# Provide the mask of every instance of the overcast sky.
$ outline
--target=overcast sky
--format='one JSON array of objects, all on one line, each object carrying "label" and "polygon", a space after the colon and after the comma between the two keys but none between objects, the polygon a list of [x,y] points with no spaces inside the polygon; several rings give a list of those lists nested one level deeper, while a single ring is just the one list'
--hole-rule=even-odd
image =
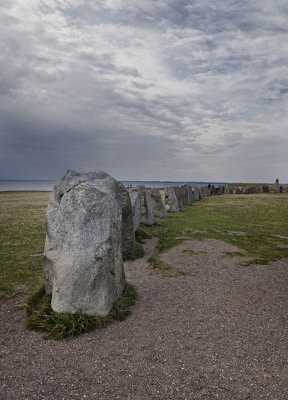
[{"label": "overcast sky", "polygon": [[288,182],[288,5],[287,0],[99,0],[0,0],[0,179],[55,179],[63,175],[65,169],[88,170],[103,169],[119,180],[149,180],[273,182],[277,176],[283,183]]}]

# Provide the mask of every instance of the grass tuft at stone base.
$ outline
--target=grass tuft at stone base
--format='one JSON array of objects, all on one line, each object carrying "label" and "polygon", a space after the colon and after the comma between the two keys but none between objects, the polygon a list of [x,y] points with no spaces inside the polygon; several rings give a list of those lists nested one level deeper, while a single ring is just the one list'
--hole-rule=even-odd
[{"label": "grass tuft at stone base", "polygon": [[133,253],[127,254],[123,256],[123,261],[134,260],[141,258],[144,256],[144,249],[142,244],[138,242],[136,242],[135,251]]},{"label": "grass tuft at stone base", "polygon": [[96,329],[103,328],[109,323],[116,320],[121,321],[130,315],[132,311],[132,307],[135,303],[137,296],[136,288],[131,284],[126,282],[125,288],[121,297],[115,303],[110,313],[107,317],[93,316],[81,314],[61,313],[54,312],[51,307],[51,295],[46,295],[44,286],[29,296],[26,301],[26,329],[45,332],[44,339],[50,339],[59,340],[81,334]]}]

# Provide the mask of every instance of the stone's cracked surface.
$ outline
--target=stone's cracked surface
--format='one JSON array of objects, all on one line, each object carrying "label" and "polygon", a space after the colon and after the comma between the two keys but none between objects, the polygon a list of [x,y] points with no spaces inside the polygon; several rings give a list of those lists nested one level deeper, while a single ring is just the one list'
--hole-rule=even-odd
[{"label": "stone's cracked surface", "polygon": [[153,208],[153,212],[156,217],[163,218],[167,218],[168,216],[167,209],[166,211],[165,205],[160,192],[159,189],[155,188],[152,188],[148,190],[151,197]]},{"label": "stone's cracked surface", "polygon": [[125,277],[123,268],[121,239],[122,233],[122,202],[121,193],[118,182],[103,171],[84,173],[68,170],[64,176],[56,183],[51,201],[47,209],[46,226],[46,239],[44,257],[44,269],[47,294],[52,292],[52,310],[60,312],[82,313],[92,315],[107,315],[115,301],[121,296],[125,283]]},{"label": "stone's cracked surface", "polygon": [[153,209],[151,197],[147,189],[144,185],[137,185],[136,187],[138,190],[140,194],[141,214],[141,218],[140,222],[146,225],[153,225],[155,222],[155,218],[153,213]]},{"label": "stone's cracked surface", "polygon": [[140,225],[141,215],[141,204],[140,195],[139,191],[135,188],[128,188],[128,192],[130,197],[132,208],[133,218],[133,222],[134,232],[136,232]]},{"label": "stone's cracked surface", "polygon": [[177,199],[174,188],[172,187],[166,187],[164,192],[165,202],[165,206],[167,211],[170,212],[179,212],[179,208]]},{"label": "stone's cracked surface", "polygon": [[133,214],[131,200],[128,191],[122,183],[118,182],[120,190],[122,202],[122,248],[123,256],[134,253],[136,248],[135,231],[134,232]]}]

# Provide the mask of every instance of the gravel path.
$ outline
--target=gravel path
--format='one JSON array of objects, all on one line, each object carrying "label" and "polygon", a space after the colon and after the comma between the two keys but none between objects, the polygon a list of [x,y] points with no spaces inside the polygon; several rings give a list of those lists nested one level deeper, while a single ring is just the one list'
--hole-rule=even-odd
[{"label": "gravel path", "polygon": [[24,312],[15,308],[22,300],[21,295],[1,304],[1,340],[1,400],[43,399],[47,400],[100,399],[131,399],[136,400],[177,399],[255,399],[288,400],[287,329],[287,264],[287,259],[264,265],[240,266],[244,259],[238,256],[232,257],[224,253],[240,250],[218,240],[192,241],[183,243],[165,254],[164,261],[173,264],[187,274],[171,277],[150,270],[146,260],[155,250],[156,240],[151,238],[145,245],[146,254],[143,259],[125,263],[126,274],[129,281],[135,284],[138,290],[139,298],[131,316],[123,322],[116,322],[103,329],[72,339],[59,342],[43,340],[40,334],[23,330]]}]

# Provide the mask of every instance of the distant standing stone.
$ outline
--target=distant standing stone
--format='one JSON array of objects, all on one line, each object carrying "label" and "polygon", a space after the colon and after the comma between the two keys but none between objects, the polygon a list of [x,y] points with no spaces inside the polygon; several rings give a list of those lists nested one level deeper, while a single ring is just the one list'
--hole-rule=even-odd
[{"label": "distant standing stone", "polygon": [[244,189],[244,194],[253,194],[257,193],[257,188],[254,186],[250,186]]},{"label": "distant standing stone", "polygon": [[209,189],[207,185],[203,186],[201,186],[201,193],[202,197],[206,197],[209,196]]},{"label": "distant standing stone", "polygon": [[182,184],[184,185],[181,185],[179,189],[180,189],[181,197],[183,205],[184,206],[189,204],[188,199],[188,194],[187,189],[188,191],[187,184]]},{"label": "distant standing stone", "polygon": [[192,204],[193,200],[193,195],[192,186],[191,184],[187,184],[187,192],[188,204]]},{"label": "distant standing stone", "polygon": [[270,192],[269,186],[265,184],[262,186],[262,188],[263,192],[268,193]]},{"label": "distant standing stone", "polygon": [[140,194],[141,214],[141,223],[148,225],[153,225],[155,222],[155,218],[154,216],[152,202],[151,197],[147,189],[144,185],[137,185],[136,187],[138,190]]},{"label": "distant standing stone", "polygon": [[194,197],[195,201],[199,201],[200,199],[200,190],[198,186],[196,185],[194,188]]},{"label": "distant standing stone", "polygon": [[165,206],[167,211],[170,212],[179,212],[179,208],[177,198],[173,187],[166,187],[165,190]]},{"label": "distant standing stone", "polygon": [[280,188],[279,179],[276,179],[274,186],[274,193],[280,193]]},{"label": "distant standing stone", "polygon": [[132,207],[133,221],[134,233],[138,229],[140,225],[141,215],[141,207],[140,194],[137,188],[128,188],[128,192],[130,197]]},{"label": "distant standing stone", "polygon": [[122,183],[118,182],[120,190],[122,201],[122,249],[123,255],[130,255],[135,253],[136,247],[136,243],[134,227],[133,220],[133,214],[131,201],[128,190],[126,188]]},{"label": "distant standing stone", "polygon": [[51,201],[47,209],[46,226],[46,239],[44,257],[44,268],[47,293],[52,293],[52,309],[57,312],[66,312],[105,316],[109,313],[114,303],[122,294],[125,284],[125,278],[123,266],[121,237],[122,231],[122,205],[121,192],[117,181],[103,171],[84,173],[69,170],[55,185]]},{"label": "distant standing stone", "polygon": [[181,194],[181,190],[180,190],[179,186],[175,186],[173,187],[177,200],[179,209],[180,208],[184,207],[183,206],[183,202]]},{"label": "distant standing stone", "polygon": [[165,205],[160,192],[159,189],[155,188],[152,188],[148,190],[151,197],[153,208],[153,212],[156,217],[163,218],[167,218],[168,216],[167,209],[166,211]]}]

